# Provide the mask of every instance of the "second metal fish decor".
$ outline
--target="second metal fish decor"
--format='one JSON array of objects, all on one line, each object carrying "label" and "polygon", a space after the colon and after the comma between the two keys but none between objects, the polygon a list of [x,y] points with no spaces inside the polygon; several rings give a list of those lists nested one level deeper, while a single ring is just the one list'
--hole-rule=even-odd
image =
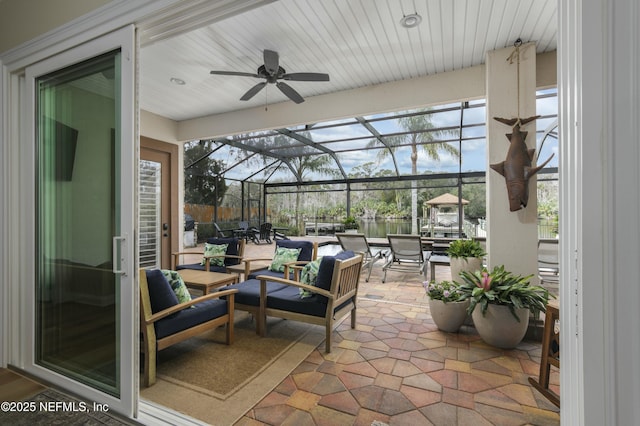
[{"label": "second metal fish decor", "polygon": [[510,119],[495,117],[493,118],[498,121],[513,127],[513,132],[506,135],[510,143],[506,160],[502,162],[490,165],[491,168],[505,177],[509,201],[510,211],[517,211],[527,206],[529,194],[529,179],[545,166],[552,158],[553,154],[541,165],[532,167],[532,163],[534,159],[535,149],[527,149],[525,141],[528,132],[521,131],[521,125],[524,125],[540,117],[535,116],[523,119],[518,118]]}]

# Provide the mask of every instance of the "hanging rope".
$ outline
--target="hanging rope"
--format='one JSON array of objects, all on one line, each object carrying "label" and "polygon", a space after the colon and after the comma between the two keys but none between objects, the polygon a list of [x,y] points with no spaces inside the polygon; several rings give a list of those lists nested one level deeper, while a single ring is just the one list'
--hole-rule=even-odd
[{"label": "hanging rope", "polygon": [[522,45],[522,41],[519,37],[514,43],[514,49],[510,55],[508,56],[507,60],[512,65],[515,57],[516,62],[517,74],[517,122],[513,125],[520,125],[520,46]]}]

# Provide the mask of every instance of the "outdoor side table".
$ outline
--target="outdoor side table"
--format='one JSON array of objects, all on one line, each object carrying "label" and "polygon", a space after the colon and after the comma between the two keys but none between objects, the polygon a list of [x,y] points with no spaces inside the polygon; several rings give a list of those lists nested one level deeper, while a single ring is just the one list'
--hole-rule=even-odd
[{"label": "outdoor side table", "polygon": [[448,256],[436,255],[431,255],[428,261],[430,265],[430,280],[435,280],[436,277],[435,272],[435,266],[450,266],[450,260]]},{"label": "outdoor side table", "polygon": [[187,287],[194,288],[203,292],[203,295],[209,293],[211,289],[231,284],[237,283],[238,279],[237,274],[230,273],[210,272],[205,271],[184,269],[179,271],[178,272]]}]

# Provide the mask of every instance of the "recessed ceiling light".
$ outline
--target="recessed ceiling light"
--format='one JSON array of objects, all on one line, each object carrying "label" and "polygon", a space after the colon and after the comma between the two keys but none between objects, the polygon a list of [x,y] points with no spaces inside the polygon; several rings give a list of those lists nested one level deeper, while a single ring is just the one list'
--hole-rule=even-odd
[{"label": "recessed ceiling light", "polygon": [[183,79],[172,77],[171,79],[170,77],[170,82],[177,85],[185,85],[186,83]]},{"label": "recessed ceiling light", "polygon": [[402,19],[400,21],[401,25],[406,28],[412,28],[417,26],[421,23],[422,19],[422,18],[419,14],[415,13],[414,14],[404,15]]}]

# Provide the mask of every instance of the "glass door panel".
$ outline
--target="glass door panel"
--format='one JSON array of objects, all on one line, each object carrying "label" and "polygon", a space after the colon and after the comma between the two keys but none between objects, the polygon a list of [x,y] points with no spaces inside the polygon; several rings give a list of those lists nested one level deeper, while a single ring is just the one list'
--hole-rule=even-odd
[{"label": "glass door panel", "polygon": [[118,300],[120,291],[120,274],[114,273],[119,259],[114,259],[114,236],[120,235],[119,170],[119,149],[116,143],[120,52],[115,51],[39,77],[35,80],[36,88],[36,234],[35,261],[36,286],[35,333],[35,363],[116,397],[120,395],[119,371],[120,367],[118,334],[119,324]]},{"label": "glass door panel", "polygon": [[25,114],[23,123],[25,142],[22,146],[24,190],[24,261],[20,266],[24,279],[25,310],[20,326],[23,367],[33,375],[129,417],[134,416],[138,377],[138,325],[136,276],[137,254],[134,242],[136,148],[135,127],[135,34],[131,25],[65,50],[25,69]]}]

